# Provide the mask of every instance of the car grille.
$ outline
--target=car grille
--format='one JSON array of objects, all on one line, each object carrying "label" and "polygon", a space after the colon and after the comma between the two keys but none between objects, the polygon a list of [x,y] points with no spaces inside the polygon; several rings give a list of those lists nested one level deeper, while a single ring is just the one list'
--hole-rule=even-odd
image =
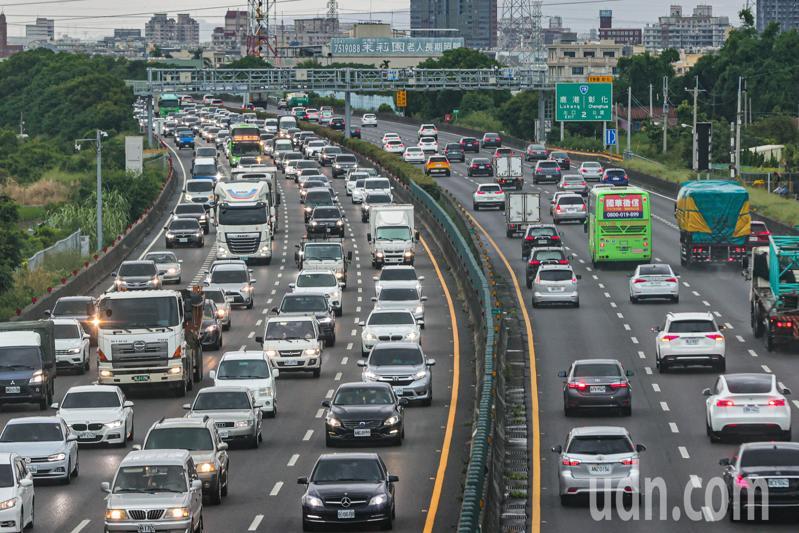
[{"label": "car grille", "polygon": [[195,203],[205,203],[208,201],[207,198],[198,198],[194,197],[196,198],[192,198],[192,202]]},{"label": "car grille", "polygon": [[378,338],[381,341],[400,341],[405,337],[402,335],[379,335]]},{"label": "car grille", "polygon": [[216,422],[215,424],[217,428],[230,428],[234,427],[234,423],[229,421],[225,422]]},{"label": "car grille", "polygon": [[133,520],[157,520],[161,519],[165,511],[163,509],[147,510],[137,510],[128,510],[127,513],[129,517]]},{"label": "car grille", "polygon": [[98,431],[102,429],[104,425],[100,423],[90,423],[88,424],[82,423],[71,424],[72,429],[76,431]]},{"label": "car grille", "polygon": [[383,420],[377,419],[379,420],[364,420],[342,421],[343,427],[347,429],[373,429],[378,428],[382,426]]},{"label": "car grille", "polygon": [[230,234],[226,234],[226,238],[228,246],[232,254],[253,254],[257,252],[260,242],[260,234],[256,233],[250,234],[237,234],[234,236]]},{"label": "car grille", "polygon": [[122,343],[112,345],[111,351],[113,368],[119,368],[146,366],[149,364],[163,364],[169,357],[167,341],[159,341],[157,342],[149,342],[141,344],[137,343]]},{"label": "car grille", "polygon": [[[368,500],[362,496],[348,496],[350,499],[348,506],[349,507],[357,505],[361,505],[366,504]],[[338,506],[343,506],[342,499],[325,499],[325,505]]]},{"label": "car grille", "polygon": [[396,386],[403,386],[410,385],[414,380],[412,376],[404,376],[382,376],[377,379],[382,382],[386,382]]},{"label": "car grille", "polygon": [[49,462],[47,457],[30,457],[27,462],[34,463],[45,463]]},{"label": "car grille", "polygon": [[175,238],[190,238],[195,237],[195,233],[193,232],[187,233],[173,232]]},{"label": "car grille", "polygon": [[[56,350],[56,355],[74,355],[70,353],[69,350]],[[79,354],[74,354],[77,355]]]},{"label": "car grille", "polygon": [[302,355],[302,350],[280,350],[279,353],[280,357],[298,357]]}]

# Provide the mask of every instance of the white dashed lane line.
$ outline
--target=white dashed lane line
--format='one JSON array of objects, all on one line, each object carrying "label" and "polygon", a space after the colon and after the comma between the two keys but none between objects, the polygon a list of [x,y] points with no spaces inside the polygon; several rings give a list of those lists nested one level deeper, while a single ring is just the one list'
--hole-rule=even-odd
[{"label": "white dashed lane line", "polygon": [[287,464],[288,467],[290,467],[294,466],[297,462],[300,456],[299,454],[293,454],[289,460]]},{"label": "white dashed lane line", "polygon": [[670,409],[667,403],[668,402],[661,401],[660,404],[661,409],[665,412],[671,411],[670,410]]},{"label": "white dashed lane line", "polygon": [[279,482],[276,482],[269,494],[271,496],[277,496],[282,488],[284,483],[281,481],[277,481]]},{"label": "white dashed lane line", "polygon": [[313,429],[308,429],[303,437],[302,441],[308,441],[312,438],[314,431]]},{"label": "white dashed lane line", "polygon": [[690,457],[687,448],[683,446],[678,446],[678,450],[683,459],[689,459]]},{"label": "white dashed lane line", "polygon": [[753,357],[758,357],[758,355],[754,350],[750,349],[749,348],[748,353]]},{"label": "white dashed lane line", "polygon": [[259,514],[257,515],[256,515],[251,523],[248,528],[248,531],[256,531],[260,525],[265,515]]},{"label": "white dashed lane line", "polygon": [[669,427],[672,433],[679,433],[679,430],[677,424],[673,422],[669,422]]}]

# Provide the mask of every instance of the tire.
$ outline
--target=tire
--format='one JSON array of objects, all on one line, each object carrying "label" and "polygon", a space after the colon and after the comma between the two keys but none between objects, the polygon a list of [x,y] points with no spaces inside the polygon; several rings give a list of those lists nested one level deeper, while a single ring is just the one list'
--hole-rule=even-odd
[{"label": "tire", "polygon": [[321,374],[321,368],[317,368],[319,369],[314,369],[312,373],[314,378],[319,378]]},{"label": "tire", "polygon": [[658,362],[657,367],[660,374],[668,373],[667,372],[668,369],[666,364],[662,362]]},{"label": "tire", "polygon": [[188,388],[185,380],[181,380],[180,384],[174,386],[174,392],[176,397],[181,398],[186,396]]},{"label": "tire", "polygon": [[789,430],[782,431],[781,434],[781,439],[784,441],[791,441],[792,439],[792,433],[791,429],[787,429]]},{"label": "tire", "polygon": [[579,299],[572,305],[576,308],[579,308],[580,306],[580,304]]},{"label": "tire", "polygon": [[326,447],[335,447],[335,443],[326,433],[325,438],[325,443]]},{"label": "tire", "polygon": [[303,520],[302,523],[302,529],[305,533],[306,532],[316,531],[315,525]]},{"label": "tire", "polygon": [[135,426],[135,419],[133,416],[131,419],[131,426],[130,433],[127,437],[128,442],[129,441],[133,441],[134,440]]},{"label": "tire", "polygon": [[759,307],[753,305],[751,312],[751,320],[753,332],[754,337],[759,338],[763,337],[765,331],[765,327],[761,319]]},{"label": "tire", "polygon": [[767,332],[769,333],[766,333],[766,348],[768,352],[770,352],[774,351],[775,345],[776,344],[774,336],[771,332]]},{"label": "tire", "polygon": [[706,419],[706,433],[709,439],[710,443],[717,443],[721,441],[721,439],[718,433],[712,430],[709,424]]},{"label": "tire", "polygon": [[674,296],[672,299],[672,303],[677,304],[679,303],[679,294],[678,296]]},{"label": "tire", "polygon": [[208,500],[209,504],[213,505],[217,505],[221,504],[222,500],[221,487],[221,480],[218,480],[214,488],[212,493],[208,495]]},{"label": "tire", "polygon": [[526,278],[526,287],[529,289],[533,288],[532,287],[532,280],[528,278],[527,280]]},{"label": "tire", "polygon": [[570,504],[570,499],[568,495],[560,495],[560,500],[561,506],[569,506]]},{"label": "tire", "polygon": [[260,436],[260,432],[252,437],[249,443],[249,447],[253,449],[257,449],[259,446],[261,441]]},{"label": "tire", "polygon": [[639,298],[634,296],[630,295],[630,301],[632,304],[636,304],[639,302]]},{"label": "tire", "polygon": [[246,307],[246,309],[253,309],[254,304],[254,300],[251,298],[249,302]]},{"label": "tire", "polygon": [[628,417],[632,416],[632,411],[631,406],[629,406],[621,408],[620,412],[621,416]]},{"label": "tire", "polygon": [[334,333],[332,336],[328,338],[325,342],[325,345],[328,347],[334,347],[336,343],[336,336]]},{"label": "tire", "polygon": [[73,475],[72,474],[72,467],[71,462],[72,461],[68,462],[67,473],[66,477],[62,480],[61,479],[62,484],[67,485],[71,484]]},{"label": "tire", "polygon": [[474,211],[478,211],[479,209],[478,205],[475,203],[473,203],[473,209]]},{"label": "tire", "polygon": [[340,317],[343,315],[343,307],[339,307],[339,308],[334,309],[334,312],[335,316]]},{"label": "tire", "polygon": [[[199,363],[194,369],[193,372],[193,377],[192,375],[193,382],[198,383],[202,381],[203,377],[202,357]],[[220,337],[221,340],[221,334]],[[221,342],[220,345],[221,348]]]},{"label": "tire", "polygon": [[716,370],[720,373],[724,373],[726,370],[726,360],[722,360],[722,361],[716,364],[715,366]]},{"label": "tire", "polygon": [[567,417],[571,417],[573,414],[573,409],[568,407],[564,405],[564,416]]},{"label": "tire", "polygon": [[380,529],[384,531],[389,530],[393,530],[393,521],[391,517],[390,517],[384,521],[380,526]]},{"label": "tire", "polygon": [[222,486],[222,490],[221,492],[223,497],[226,497],[228,494],[228,477],[227,470],[226,468],[224,478],[225,482]]}]

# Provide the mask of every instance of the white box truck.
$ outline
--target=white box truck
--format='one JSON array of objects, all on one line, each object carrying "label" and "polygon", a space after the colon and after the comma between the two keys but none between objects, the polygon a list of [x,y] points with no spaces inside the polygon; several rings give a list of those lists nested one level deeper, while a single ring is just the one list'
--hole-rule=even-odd
[{"label": "white box truck", "polygon": [[506,234],[508,238],[523,233],[528,225],[540,222],[541,218],[540,194],[536,192],[510,192],[506,194],[505,218],[506,216]]},{"label": "white box truck", "polygon": [[217,230],[217,259],[237,259],[257,261],[270,264],[272,256],[273,227],[276,220],[276,210],[272,203],[269,183],[265,181],[236,181],[232,182],[220,182],[215,189],[216,201],[215,223]]},{"label": "white box truck", "polygon": [[512,155],[510,156],[504,156],[500,157],[495,160],[495,182],[500,185],[503,189],[508,188],[514,188],[518,191],[522,190],[524,184],[522,156]]},{"label": "white box truck", "polygon": [[419,233],[415,231],[414,212],[414,205],[405,204],[401,205],[379,205],[374,207],[370,214],[368,239],[372,258],[372,264],[374,268],[380,268],[384,265],[397,264],[413,265],[415,257],[415,248]]}]

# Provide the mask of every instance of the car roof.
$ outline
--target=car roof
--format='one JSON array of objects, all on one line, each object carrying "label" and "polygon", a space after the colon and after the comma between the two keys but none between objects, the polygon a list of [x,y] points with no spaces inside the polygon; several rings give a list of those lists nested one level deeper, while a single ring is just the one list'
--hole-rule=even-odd
[{"label": "car roof", "polygon": [[220,362],[224,360],[266,360],[266,358],[263,351],[259,350],[247,350],[243,351],[238,351],[226,352],[221,356]]},{"label": "car roof", "polygon": [[549,251],[558,251],[562,253],[563,253],[563,249],[561,247],[557,246],[547,246],[545,247],[536,247],[532,249],[532,252]]},{"label": "car roof", "polygon": [[[145,264],[143,265],[156,264],[151,260],[127,260],[129,261],[124,261],[120,264],[123,265],[130,265]],[[191,219],[189,220],[193,220],[195,219]]]},{"label": "car roof", "polygon": [[244,386],[232,385],[217,385],[215,386],[204,387],[198,391],[197,396],[204,394],[219,392],[240,392],[249,393],[250,389]]},{"label": "car roof", "polygon": [[543,271],[560,270],[564,270],[572,272],[574,271],[570,265],[561,265],[541,265],[539,268],[539,273]]},{"label": "car roof", "polygon": [[208,420],[204,420],[203,418],[173,417],[163,418],[155,422],[149,429],[167,427],[207,427]]},{"label": "car roof", "polygon": [[388,265],[384,266],[381,270],[383,271],[400,270],[414,270],[415,272],[415,267],[412,265]]},{"label": "car roof", "polygon": [[216,164],[216,160],[214,158],[210,157],[198,157],[194,159],[195,164]]},{"label": "car roof", "polygon": [[679,320],[714,320],[713,315],[709,312],[670,312],[666,314],[672,321]]},{"label": "car roof", "polygon": [[360,381],[356,382],[352,382],[344,383],[339,386],[337,390],[347,389],[366,388],[382,388],[388,390],[392,390],[392,386],[388,383],[384,382],[369,382]]},{"label": "car roof", "polygon": [[70,393],[81,392],[119,392],[119,387],[115,385],[109,385],[91,384],[89,385],[78,385],[70,387],[66,392],[65,395]]},{"label": "car roof", "polygon": [[582,200],[583,198],[582,196],[576,193],[564,191],[562,193],[557,196],[557,201],[559,201],[564,198],[577,198]]},{"label": "car roof", "polygon": [[757,373],[753,372],[751,373],[734,373],[722,374],[721,378],[724,378],[727,382],[731,381],[735,381],[737,379],[763,379],[764,381],[767,379],[773,382],[775,378],[774,374],[761,373]]},{"label": "car roof", "polygon": [[211,270],[248,270],[247,264],[243,262],[241,263],[215,263],[211,265]]},{"label": "car roof", "polygon": [[79,325],[80,321],[76,319],[70,318],[59,318],[55,317],[50,320],[55,324],[58,325]]},{"label": "car roof", "polygon": [[[738,452],[742,452],[753,450],[780,449],[790,449],[799,451],[799,442],[778,442],[770,441],[768,442],[750,442],[741,444]],[[739,457],[742,453],[738,453]]]},{"label": "car roof", "polygon": [[313,321],[314,319],[309,316],[284,316],[280,315],[282,316],[271,317],[267,320],[267,324],[271,323],[284,322],[296,322]]},{"label": "car roof", "polygon": [[580,359],[573,361],[572,365],[587,364],[612,364],[621,366],[621,364],[618,360],[614,359],[606,358],[598,358],[596,359]]},{"label": "car roof", "polygon": [[59,416],[54,415],[52,416],[26,416],[9,419],[6,423],[6,425],[22,424],[37,423],[60,423],[64,420]]},{"label": "car roof", "polygon": [[186,450],[169,449],[159,450],[137,450],[129,452],[121,462],[119,467],[136,466],[149,466],[154,464],[167,465],[184,465],[191,457],[190,452]]},{"label": "car roof", "polygon": [[578,427],[572,428],[571,433],[572,436],[629,436],[629,432],[626,428],[618,426],[585,426],[583,427]]},{"label": "car roof", "polygon": [[179,296],[178,292],[171,290],[162,289],[160,290],[134,291],[111,292],[103,294],[103,298],[120,299],[135,299],[145,297],[150,298],[154,298],[166,296]]},{"label": "car roof", "polygon": [[93,301],[95,297],[89,296],[65,296],[58,298],[58,301]]},{"label": "car roof", "polygon": [[379,342],[373,346],[375,350],[398,349],[417,349],[422,352],[422,347],[417,343],[413,342],[395,341],[389,342]]},{"label": "car roof", "polygon": [[317,461],[348,459],[369,459],[379,461],[379,454],[372,452],[346,452],[344,453],[325,453],[320,455]]}]

